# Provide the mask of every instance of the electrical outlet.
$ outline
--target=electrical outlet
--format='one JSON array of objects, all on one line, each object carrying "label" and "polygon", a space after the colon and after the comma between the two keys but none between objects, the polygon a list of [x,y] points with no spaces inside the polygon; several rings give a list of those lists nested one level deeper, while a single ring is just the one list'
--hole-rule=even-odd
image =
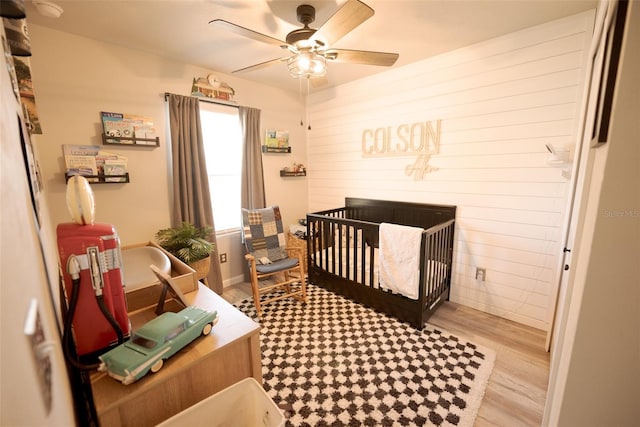
[{"label": "electrical outlet", "polygon": [[227,261],[227,254],[225,253],[221,253],[220,256],[220,263],[226,263]]},{"label": "electrical outlet", "polygon": [[485,281],[486,277],[486,269],[477,267],[476,270],[475,279],[481,281]]}]

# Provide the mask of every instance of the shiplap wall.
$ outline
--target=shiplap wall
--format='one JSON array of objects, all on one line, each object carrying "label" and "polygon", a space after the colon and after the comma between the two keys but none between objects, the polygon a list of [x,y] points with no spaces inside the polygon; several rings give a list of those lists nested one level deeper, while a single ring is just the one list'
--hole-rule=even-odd
[{"label": "shiplap wall", "polygon": [[[557,280],[563,222],[570,183],[562,174],[563,168],[549,165],[546,143],[558,150],[574,150],[578,118],[583,92],[586,58],[593,22],[594,10],[507,35],[370,77],[356,82],[312,94],[308,100],[308,120],[311,127],[307,137],[309,204],[310,211],[343,206],[345,196],[458,205],[451,300],[547,331],[552,298]],[[439,146],[429,159],[429,167],[434,169],[420,178],[407,174],[407,168],[416,162],[417,154],[405,156],[364,156],[363,149],[371,146],[371,135],[377,133],[379,140],[388,132],[390,147],[403,143],[397,131],[404,125],[429,122],[434,130],[440,120]],[[474,280],[476,267],[486,268],[486,281]]]}]

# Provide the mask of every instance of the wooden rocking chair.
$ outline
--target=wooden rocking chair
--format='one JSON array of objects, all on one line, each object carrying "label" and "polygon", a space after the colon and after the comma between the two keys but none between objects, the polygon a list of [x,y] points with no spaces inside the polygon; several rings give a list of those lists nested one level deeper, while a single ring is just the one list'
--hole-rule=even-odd
[{"label": "wooden rocking chair", "polygon": [[[306,283],[302,260],[302,251],[298,248],[287,248],[279,207],[274,206],[267,208],[250,210],[242,208],[243,236],[246,252],[245,257],[249,264],[252,291],[256,312],[260,318],[262,314],[262,305],[288,297],[292,297],[305,303],[307,302]],[[276,295],[261,301],[261,295],[271,293],[277,290],[281,291]],[[271,283],[259,283],[267,278],[271,279]]]}]

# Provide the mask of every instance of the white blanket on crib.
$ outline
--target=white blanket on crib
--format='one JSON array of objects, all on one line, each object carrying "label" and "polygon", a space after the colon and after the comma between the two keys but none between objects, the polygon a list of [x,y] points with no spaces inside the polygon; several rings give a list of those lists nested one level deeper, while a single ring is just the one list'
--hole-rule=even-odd
[{"label": "white blanket on crib", "polygon": [[419,292],[419,265],[421,240],[423,229],[415,227],[386,223],[381,223],[379,227],[379,278],[381,287],[401,294],[412,299],[417,299]]}]

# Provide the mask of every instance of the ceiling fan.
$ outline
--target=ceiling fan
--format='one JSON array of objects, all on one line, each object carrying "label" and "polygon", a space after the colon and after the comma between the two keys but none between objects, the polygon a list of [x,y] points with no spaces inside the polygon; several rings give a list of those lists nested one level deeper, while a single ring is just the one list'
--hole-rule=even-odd
[{"label": "ceiling fan", "polygon": [[297,19],[304,26],[288,33],[284,41],[278,39],[221,19],[214,19],[209,23],[248,38],[265,43],[276,45],[289,51],[289,55],[253,65],[233,71],[235,73],[254,71],[277,63],[286,62],[291,76],[297,78],[317,79],[326,75],[326,62],[348,63],[381,66],[392,66],[400,56],[396,53],[391,53],[357,50],[337,49],[330,47],[336,42],[368,19],[374,14],[374,10],[359,0],[349,0],[339,9],[318,29],[308,27],[315,19],[315,8],[307,4],[303,4],[297,7]]}]

